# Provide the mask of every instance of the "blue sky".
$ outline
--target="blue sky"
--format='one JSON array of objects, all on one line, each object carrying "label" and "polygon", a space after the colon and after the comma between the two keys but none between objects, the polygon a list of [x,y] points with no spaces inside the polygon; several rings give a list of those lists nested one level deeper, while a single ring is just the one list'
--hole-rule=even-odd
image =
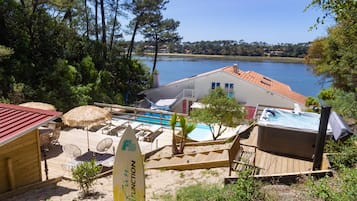
[{"label": "blue sky", "polygon": [[243,40],[247,42],[262,41],[272,44],[283,43],[292,43],[307,42],[326,35],[327,26],[332,24],[332,20],[324,25],[319,25],[317,30],[309,31],[309,27],[315,23],[317,17],[322,16],[321,10],[317,8],[311,8],[304,13],[304,8],[309,4],[311,0],[170,0],[164,13],[164,18],[172,18],[181,22],[178,31],[185,41],[218,40]]}]

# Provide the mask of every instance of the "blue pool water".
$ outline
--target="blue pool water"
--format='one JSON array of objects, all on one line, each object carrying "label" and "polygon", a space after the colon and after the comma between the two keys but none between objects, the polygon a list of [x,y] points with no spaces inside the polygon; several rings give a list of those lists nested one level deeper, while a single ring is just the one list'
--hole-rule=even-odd
[{"label": "blue pool water", "polygon": [[[146,117],[141,116],[136,118],[135,120],[138,121],[153,124],[158,124],[166,126],[169,126],[170,124],[171,115],[166,114],[152,113],[145,113],[144,116]],[[161,116],[161,120],[160,118]]]},{"label": "blue pool water", "polygon": [[[158,124],[169,127],[170,123],[171,115],[165,114],[159,115],[161,114],[155,113],[144,113],[145,117],[141,116],[136,118],[135,120],[138,121],[153,124]],[[194,140],[200,141],[207,140],[212,140],[212,137],[210,129],[208,125],[204,124],[196,124],[196,128],[190,133],[188,137]],[[179,123],[177,123],[176,127],[179,127]],[[161,116],[161,120],[159,119]]]},{"label": "blue pool water", "polygon": [[196,128],[190,133],[189,133],[188,137],[194,140],[200,141],[207,140],[211,140],[213,139],[212,136],[209,126],[205,124],[196,124]]},{"label": "blue pool water", "polygon": [[301,112],[300,114],[296,114],[291,111],[287,110],[278,109],[266,108],[263,112],[258,123],[264,125],[275,125],[285,127],[303,129],[307,129],[311,130],[318,131],[319,127],[320,119],[320,115],[316,113],[306,112]]}]

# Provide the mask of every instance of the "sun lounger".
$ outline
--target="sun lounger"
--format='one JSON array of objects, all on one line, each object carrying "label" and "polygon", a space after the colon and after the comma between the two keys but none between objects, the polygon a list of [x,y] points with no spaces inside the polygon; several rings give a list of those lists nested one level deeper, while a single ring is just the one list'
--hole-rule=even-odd
[{"label": "sun lounger", "polygon": [[139,127],[143,125],[143,123],[141,122],[133,121],[129,121],[128,124],[129,125],[133,128],[132,129],[137,131]]},{"label": "sun lounger", "polygon": [[118,136],[118,132],[121,130],[125,129],[126,128],[129,121],[127,120],[119,119],[115,119],[117,120],[113,120],[110,126],[110,127],[103,131],[102,129],[102,133],[104,134]]},{"label": "sun lounger", "polygon": [[151,142],[159,135],[163,132],[163,127],[159,125],[150,125],[146,124],[139,127],[138,128],[139,131],[138,131],[136,135],[139,140],[143,140],[147,142]]}]

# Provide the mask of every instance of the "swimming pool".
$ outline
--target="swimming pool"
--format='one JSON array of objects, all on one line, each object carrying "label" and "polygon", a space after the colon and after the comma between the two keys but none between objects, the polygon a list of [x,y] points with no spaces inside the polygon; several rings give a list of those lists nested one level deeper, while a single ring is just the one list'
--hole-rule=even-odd
[{"label": "swimming pool", "polygon": [[212,136],[209,126],[205,124],[196,124],[196,128],[190,133],[189,133],[188,137],[191,139],[198,141],[212,140],[213,139]]},{"label": "swimming pool", "polygon": [[153,124],[158,124],[166,126],[170,126],[170,123],[171,115],[167,114],[151,113],[147,112],[149,113],[145,113],[141,116],[136,117],[135,120],[141,122]]},{"label": "swimming pool", "polygon": [[[137,116],[134,121],[137,121],[150,124],[158,124],[168,128],[170,128],[170,125],[171,115],[167,114],[152,113],[148,112],[141,115],[142,116]],[[213,140],[212,135],[209,126],[205,124],[199,123],[200,124],[196,124],[196,128],[190,133],[189,133],[188,137],[191,139],[198,141]],[[180,127],[179,121],[178,123],[177,121],[176,126],[176,127]]]}]

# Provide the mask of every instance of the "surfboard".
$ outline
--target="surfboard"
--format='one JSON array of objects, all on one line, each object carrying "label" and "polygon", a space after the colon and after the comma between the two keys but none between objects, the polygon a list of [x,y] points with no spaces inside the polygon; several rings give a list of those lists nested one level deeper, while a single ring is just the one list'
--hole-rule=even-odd
[{"label": "surfboard", "polygon": [[123,135],[120,141],[116,152],[113,170],[113,195],[114,201],[145,201],[145,182],[144,173],[143,158],[141,154],[140,147],[137,140],[135,136],[134,130],[129,125]]}]

